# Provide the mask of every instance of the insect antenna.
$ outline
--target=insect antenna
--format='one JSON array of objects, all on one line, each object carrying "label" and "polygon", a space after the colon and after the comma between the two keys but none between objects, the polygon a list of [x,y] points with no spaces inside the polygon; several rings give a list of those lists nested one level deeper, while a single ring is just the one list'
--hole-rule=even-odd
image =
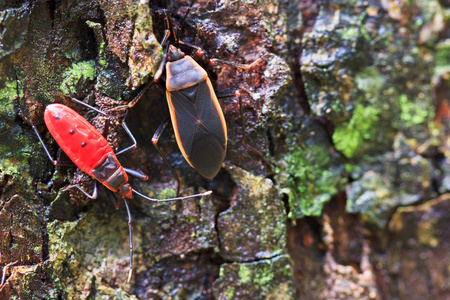
[{"label": "insect antenna", "polygon": [[164,52],[163,58],[162,62],[161,62],[159,67],[154,76],[154,82],[158,82],[164,70],[165,65],[167,60],[169,45],[169,43],[167,43],[166,48]]},{"label": "insect antenna", "polygon": [[180,30],[179,30],[176,32],[176,36],[174,38],[177,45],[178,47],[180,39],[179,38],[179,32],[180,32],[182,27],[184,24],[186,19],[190,12],[192,8],[192,7],[196,1],[197,0],[192,0],[182,20],[180,24]]},{"label": "insect antenna", "polygon": [[128,283],[132,280],[131,279],[133,268],[133,253],[132,234],[131,223],[132,221],[130,212],[128,204],[125,198],[122,198],[124,202],[126,209],[128,217],[129,238],[130,248],[130,261],[129,272],[127,280],[127,284]]},{"label": "insect antenna", "polygon": [[210,195],[212,192],[213,191],[208,191],[203,193],[186,196],[181,197],[169,198],[165,199],[161,199],[151,198],[146,196],[141,193],[140,193],[133,189],[133,193],[137,194],[138,195],[144,199],[149,201],[156,202],[162,202],[175,201],[179,201],[194,198],[200,198],[204,196]]},{"label": "insect antenna", "polygon": [[[129,272],[127,280],[128,284],[131,280],[133,269],[133,252],[132,235],[132,231],[131,226],[132,220],[131,215],[128,204],[125,198],[122,198],[124,202],[126,209],[128,217],[129,238],[130,250],[130,259]],[[150,198],[140,193],[135,190],[133,190],[133,192],[141,197],[146,200],[148,200],[154,202],[162,202],[173,201],[184,200],[194,198],[201,197],[212,194],[212,191],[208,191],[203,193],[182,197],[170,198],[160,200],[158,199]]]}]

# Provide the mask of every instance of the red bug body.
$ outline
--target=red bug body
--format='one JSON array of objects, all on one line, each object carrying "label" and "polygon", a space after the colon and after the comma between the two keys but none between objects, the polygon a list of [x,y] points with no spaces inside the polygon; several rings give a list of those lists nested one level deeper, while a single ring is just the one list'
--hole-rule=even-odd
[{"label": "red bug body", "polygon": [[119,192],[122,197],[132,198],[132,190],[128,183],[128,177],[125,171],[118,161],[113,150],[105,138],[88,122],[83,117],[67,106],[60,104],[50,104],[45,111],[44,118],[47,128],[57,143],[77,167],[99,181],[109,189],[115,192]]},{"label": "red bug body", "polygon": [[[44,120],[49,131],[58,144],[71,160],[71,162],[54,160],[50,152],[46,146],[37,129],[31,121],[23,115],[19,108],[19,113],[24,119],[34,130],[46,153],[55,166],[68,166],[74,164],[83,171],[97,180],[95,184],[93,194],[89,195],[79,185],[72,185],[64,189],[63,191],[74,188],[78,188],[82,192],[89,198],[94,199],[97,197],[97,181],[99,181],[110,190],[114,192],[118,192],[123,199],[127,211],[130,242],[130,269],[128,277],[128,283],[131,279],[133,266],[132,263],[133,259],[131,227],[131,215],[127,202],[125,198],[133,198],[133,193],[135,193],[144,199],[155,202],[164,201],[163,202],[189,199],[200,197],[211,194],[211,191],[199,194],[182,197],[159,199],[150,198],[132,189],[128,181],[128,176],[126,172],[142,180],[148,180],[147,176],[139,171],[123,168],[117,159],[116,155],[106,139],[107,131],[109,123],[109,116],[105,113],[73,97],[69,88],[69,93],[72,100],[107,117],[104,131],[102,135],[88,122],[83,117],[67,106],[60,104],[51,104],[47,106],[44,115]],[[118,152],[117,155],[136,149],[136,141],[131,133],[125,123],[126,113],[122,122],[122,126],[133,141],[134,144]],[[114,196],[110,191],[106,190],[112,201],[117,204]]]}]

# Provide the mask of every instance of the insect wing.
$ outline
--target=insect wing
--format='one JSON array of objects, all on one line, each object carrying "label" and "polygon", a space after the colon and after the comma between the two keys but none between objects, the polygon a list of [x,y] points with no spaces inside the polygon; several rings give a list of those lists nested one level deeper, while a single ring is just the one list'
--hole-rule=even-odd
[{"label": "insect wing", "polygon": [[50,133],[61,148],[73,162],[77,166],[86,173],[93,177],[92,170],[99,164],[109,155],[114,155],[113,151],[106,139],[88,122],[84,118],[67,106],[60,104],[52,104],[46,107],[44,117],[45,123]]},{"label": "insect wing", "polygon": [[210,179],[214,177],[220,169],[226,154],[227,136],[226,125],[222,110],[212,87],[210,80],[207,79],[198,84],[183,90],[167,92],[167,97],[174,130],[177,142],[183,155],[190,165],[198,171],[204,177]]}]

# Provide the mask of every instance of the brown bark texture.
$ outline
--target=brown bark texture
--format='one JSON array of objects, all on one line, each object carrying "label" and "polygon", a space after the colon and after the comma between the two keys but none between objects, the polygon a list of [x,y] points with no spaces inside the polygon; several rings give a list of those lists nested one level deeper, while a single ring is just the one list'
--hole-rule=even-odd
[{"label": "brown bark texture", "polygon": [[[449,299],[450,242],[450,27],[450,2],[443,0],[347,0],[197,0],[118,0],[44,1],[0,1],[0,299]],[[103,111],[128,103],[150,83],[161,62],[165,47],[160,45],[168,25],[172,32],[168,43],[178,46],[205,68],[217,94],[227,123],[228,145],[226,158],[218,175],[210,181],[202,177],[185,161],[176,143],[171,122],[161,136],[159,145],[182,180],[181,196],[212,190],[212,194],[198,199],[161,203],[150,202],[136,196],[128,201],[132,218],[134,266],[131,282],[127,282],[130,259],[126,208],[117,194],[117,210],[100,185],[98,199],[91,200],[77,190],[63,190],[72,183],[91,193],[95,181],[75,167],[53,166],[29,123],[33,122],[54,158],[68,160],[46,129],[42,116],[47,105],[60,102],[76,110],[102,133],[106,118],[70,100],[68,86],[75,97]],[[151,85],[136,105],[129,109],[126,120],[139,148],[119,158],[123,166],[149,174],[148,182],[129,177],[131,186],[149,197],[162,199],[176,196],[177,183],[151,142],[153,134],[169,115],[163,75],[158,83]],[[121,125],[125,112],[112,110],[108,140],[116,152],[132,143]],[[262,57],[262,61],[247,70],[208,60],[213,58],[246,65]],[[197,50],[188,43],[204,49],[201,56]],[[241,94],[242,111],[235,90]]]}]

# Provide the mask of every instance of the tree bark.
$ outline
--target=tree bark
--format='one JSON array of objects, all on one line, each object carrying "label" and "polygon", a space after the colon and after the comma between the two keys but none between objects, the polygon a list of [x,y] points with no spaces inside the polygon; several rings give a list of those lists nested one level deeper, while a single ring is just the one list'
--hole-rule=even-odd
[{"label": "tree bark", "polygon": [[[85,1],[15,1],[0,4],[0,237],[0,266],[6,278],[0,289],[0,299],[426,299],[448,299],[449,234],[449,123],[450,118],[448,2],[442,1],[342,1],[336,0],[230,1],[182,1]],[[159,144],[182,179],[182,196],[212,189],[212,196],[169,203],[151,203],[137,197],[129,201],[132,218],[134,269],[131,283],[127,283],[129,268],[128,218],[123,205],[116,211],[103,190],[94,201],[80,193],[62,191],[68,184],[78,184],[91,192],[94,180],[74,167],[53,167],[26,118],[35,124],[55,158],[67,159],[45,128],[42,115],[46,106],[57,101],[76,109],[101,132],[105,119],[70,101],[67,84],[76,97],[104,111],[129,102],[152,80],[164,54],[160,43],[166,28],[166,14],[179,40],[203,48],[204,54],[198,61],[207,71],[223,109],[228,129],[228,149],[223,168],[213,180],[205,180],[190,167],[179,151],[171,125],[163,134]],[[155,130],[169,116],[163,84],[154,84],[128,113],[126,121],[138,142],[138,150],[119,158],[125,167],[139,169],[150,176],[148,183],[129,178],[133,188],[153,198],[175,197],[177,184],[150,141]],[[124,113],[114,112],[108,140],[116,151],[132,143],[120,125]],[[263,60],[248,71],[221,64],[210,65],[207,60],[214,58],[247,64],[263,56]],[[244,104],[242,125],[238,98],[232,94],[239,89]],[[247,143],[261,154],[250,151],[242,142],[244,129]],[[181,45],[186,54],[195,55],[195,48]]]}]

